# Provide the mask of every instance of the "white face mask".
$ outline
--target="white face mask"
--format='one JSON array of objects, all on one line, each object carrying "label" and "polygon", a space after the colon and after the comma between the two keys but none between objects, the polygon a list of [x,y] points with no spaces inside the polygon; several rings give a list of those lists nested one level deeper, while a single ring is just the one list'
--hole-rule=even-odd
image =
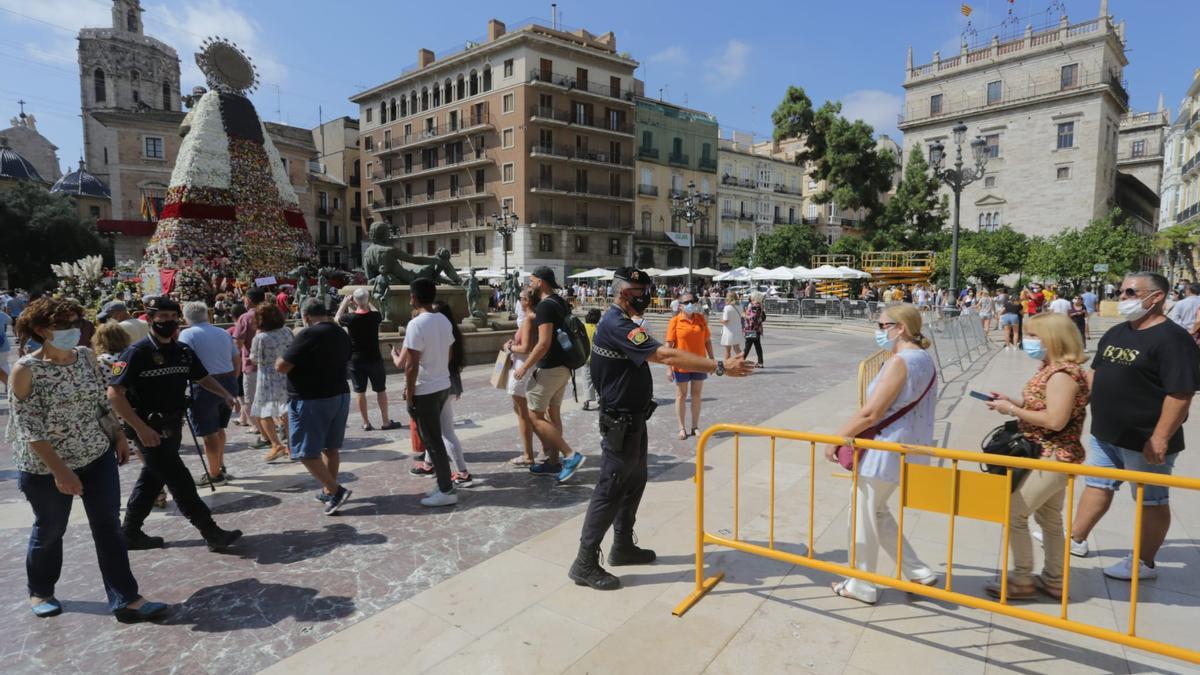
[{"label": "white face mask", "polygon": [[1133,298],[1120,301],[1118,305],[1118,311],[1122,318],[1128,321],[1137,321],[1142,318],[1149,312],[1149,308],[1144,307],[1142,304],[1143,300],[1138,298]]}]

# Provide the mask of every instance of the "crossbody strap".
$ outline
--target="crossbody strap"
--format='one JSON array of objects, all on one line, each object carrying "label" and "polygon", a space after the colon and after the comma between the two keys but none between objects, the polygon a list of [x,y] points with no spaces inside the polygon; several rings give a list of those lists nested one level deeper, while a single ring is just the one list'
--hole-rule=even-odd
[{"label": "crossbody strap", "polygon": [[903,417],[913,409],[929,393],[937,379],[936,371],[920,397],[910,403],[889,417],[879,424],[874,427],[880,431],[888,427]]}]

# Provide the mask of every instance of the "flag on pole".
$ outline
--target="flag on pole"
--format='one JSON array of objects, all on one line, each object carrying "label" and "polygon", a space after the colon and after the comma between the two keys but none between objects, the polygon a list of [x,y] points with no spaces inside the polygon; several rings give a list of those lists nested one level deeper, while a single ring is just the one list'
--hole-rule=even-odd
[{"label": "flag on pole", "polygon": [[144,192],[142,195],[140,212],[144,220],[150,221],[150,210],[147,198]]},{"label": "flag on pole", "polygon": [[963,16],[969,17],[973,11],[970,5],[964,3],[961,6],[960,10]]}]

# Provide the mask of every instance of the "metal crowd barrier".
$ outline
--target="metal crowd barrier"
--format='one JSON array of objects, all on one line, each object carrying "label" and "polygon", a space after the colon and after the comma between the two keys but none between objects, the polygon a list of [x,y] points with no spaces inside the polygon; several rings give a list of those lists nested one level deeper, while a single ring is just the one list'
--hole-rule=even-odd
[{"label": "metal crowd barrier", "polygon": [[859,363],[858,370],[859,400],[858,400],[860,408],[865,404],[867,396],[867,390],[870,383],[881,370],[885,362],[892,356],[891,352],[883,350],[879,350]]},{"label": "metal crowd barrier", "polygon": [[[1064,536],[1062,599],[1057,617],[1008,604],[1008,573],[1012,469],[1026,469],[1067,474],[1065,523],[1073,521],[1076,477],[1087,476],[1124,481],[1136,486],[1136,507],[1133,525],[1133,559],[1140,560],[1145,485],[1200,491],[1200,479],[965,451],[859,439],[779,429],[719,423],[702,432],[697,447],[695,483],[696,492],[695,587],[672,613],[680,617],[723,579],[723,571],[705,577],[704,547],[709,544],[876,584],[935,599],[990,612],[1200,664],[1200,651],[1137,635],[1136,629],[1139,589],[1137,574],[1130,582],[1128,631],[1122,632],[1069,618],[1070,540]],[[857,570],[855,515],[858,500],[851,498],[849,564],[841,564],[817,559],[814,545],[815,481],[818,444],[841,445],[900,454],[901,466],[895,575]],[[778,438],[809,444],[808,551],[803,555],[778,550],[775,535],[775,499],[776,447]],[[956,524],[962,518],[998,523],[1003,527],[999,601],[954,591],[953,553]],[[902,578],[904,515],[907,508],[950,516],[944,588],[926,586]],[[770,438],[769,530],[767,547],[741,540],[739,522],[740,448],[742,436]],[[705,455],[709,441],[718,433],[733,433],[733,509],[732,538],[705,530]],[[1009,468],[1004,475],[961,470],[960,463],[982,463]],[[908,463],[911,454],[949,461],[950,467]],[[859,470],[857,456],[851,473],[852,495],[856,495]]]},{"label": "metal crowd barrier", "polygon": [[927,318],[923,323],[923,332],[933,342],[932,349],[944,379],[944,369],[954,366],[964,371],[980,356],[987,352],[990,347],[979,315],[962,315],[957,317]]}]

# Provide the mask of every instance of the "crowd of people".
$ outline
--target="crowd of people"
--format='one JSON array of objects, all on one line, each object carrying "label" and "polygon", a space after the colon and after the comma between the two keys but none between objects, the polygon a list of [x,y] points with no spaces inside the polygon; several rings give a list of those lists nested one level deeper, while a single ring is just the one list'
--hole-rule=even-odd
[{"label": "crowd of people", "polygon": [[[144,312],[135,318],[119,299],[105,303],[95,323],[70,299],[43,297],[21,306],[13,336],[20,353],[9,378],[9,435],[23,491],[35,515],[26,561],[31,611],[43,618],[63,612],[54,592],[63,560],[63,539],[74,495],[84,502],[111,611],[120,622],[157,621],[168,609],[141,596],[127,551],[161,548],[165,540],[142,531],[147,516],[170,495],[213,552],[234,546],[243,533],[221,528],[199,493],[235,480],[224,463],[229,423],[251,429],[267,463],[287,458],[301,464],[321,488],[313,496],[326,515],[337,514],[353,496],[341,479],[340,460],[354,399],[363,431],[402,428],[391,416],[379,330],[382,317],[363,288],[343,298],[335,311],[324,298],[307,298],[299,306],[300,329],[292,330],[280,296],[252,287],[232,306],[228,330],[214,325],[216,307],[159,296],[144,299]],[[600,469],[569,576],[578,584],[607,591],[621,582],[600,564],[600,542],[610,528],[615,534],[607,565],[652,564],[656,552],[636,545],[633,529],[647,477],[647,421],[655,412],[650,362],[665,365],[674,390],[679,440],[698,434],[705,383],[712,375],[746,376],[763,367],[761,340],[766,317],[761,292],[719,296],[720,357],[702,295],[682,288],[663,336],[652,335],[643,318],[655,293],[648,275],[632,267],[615,271],[608,310],[592,310],[579,322],[550,268],[540,267],[520,293],[515,335],[503,347],[506,375],[496,384],[511,397],[522,451],[508,463],[562,483],[574,477],[588,457],[563,434],[562,404],[576,370],[584,370],[584,409],[597,411],[601,440]],[[1200,307],[1200,286],[1190,285],[1166,315],[1171,289],[1159,274],[1140,273],[1127,276],[1117,293],[1122,321],[1102,336],[1086,370],[1087,317],[1099,300],[1090,290],[1068,301],[1053,288],[1034,285],[1017,292],[965,289],[958,305],[998,323],[1008,340],[1040,365],[1019,396],[992,391],[988,407],[1016,419],[1019,431],[1046,460],[1169,474],[1183,443],[1181,427],[1200,379],[1200,349],[1192,336]],[[463,393],[464,344],[455,315],[430,280],[411,283],[412,314],[401,343],[390,346],[392,364],[403,372],[402,391],[415,458],[409,472],[435,479],[418,501],[428,508],[452,506],[474,481],[454,427],[454,401]],[[938,374],[923,327],[932,288],[886,289],[874,336],[878,346],[894,355],[870,384],[865,404],[838,429],[837,435],[932,446]],[[1065,474],[1035,470],[1017,481],[1011,508],[1013,567],[1008,597],[1061,596],[1063,537],[1074,555],[1088,555],[1088,535],[1107,511],[1120,482],[1088,478],[1073,522],[1064,527]],[[904,578],[926,585],[939,578],[901,538],[887,502],[900,482],[900,459],[896,453],[867,450],[854,459],[860,478],[853,489],[856,567],[874,573],[880,549],[901,540]],[[1170,525],[1167,489],[1146,485],[1140,561],[1129,556],[1103,571],[1115,579],[1156,577],[1156,556]],[[858,578],[834,583],[835,593],[873,604],[881,589]],[[118,467],[136,456],[142,465],[121,517]],[[199,449],[203,472],[193,478],[179,454],[189,436]],[[1046,554],[1042,573],[1035,575],[1032,539],[1040,534]],[[379,427],[372,424],[368,385],[375,395]],[[829,447],[825,457],[842,462],[841,449]],[[1083,437],[1088,407],[1092,412],[1091,436]],[[1029,530],[1031,514],[1041,531]]]}]

